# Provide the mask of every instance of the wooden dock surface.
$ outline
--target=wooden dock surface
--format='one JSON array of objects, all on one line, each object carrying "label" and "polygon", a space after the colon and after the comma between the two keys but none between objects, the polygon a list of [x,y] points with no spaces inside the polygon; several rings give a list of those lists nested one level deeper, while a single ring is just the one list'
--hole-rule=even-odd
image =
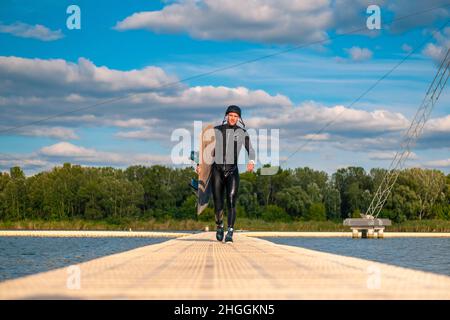
[{"label": "wooden dock surface", "polygon": [[275,244],[268,241],[235,233],[235,243],[229,244],[216,242],[214,232],[205,232],[172,239],[162,243],[147,246],[81,263],[77,265],[54,270],[20,278],[0,282],[0,299],[269,299],[450,299],[450,277],[388,265],[360,259],[319,252],[296,247]]}]

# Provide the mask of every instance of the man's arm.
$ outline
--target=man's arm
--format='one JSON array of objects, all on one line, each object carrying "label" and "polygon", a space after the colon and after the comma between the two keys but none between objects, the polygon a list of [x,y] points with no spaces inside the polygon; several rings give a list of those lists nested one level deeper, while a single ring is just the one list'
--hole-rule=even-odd
[{"label": "man's arm", "polygon": [[249,156],[249,162],[247,165],[247,171],[253,171],[255,163],[255,151],[252,146],[248,133],[246,132],[244,143]]}]

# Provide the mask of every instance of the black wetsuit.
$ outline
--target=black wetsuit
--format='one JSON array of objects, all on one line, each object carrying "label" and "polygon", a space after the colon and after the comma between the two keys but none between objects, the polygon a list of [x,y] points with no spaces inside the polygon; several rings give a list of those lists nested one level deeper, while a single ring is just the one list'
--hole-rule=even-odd
[{"label": "black wetsuit", "polygon": [[214,154],[214,162],[212,166],[212,174],[211,178],[212,188],[212,192],[214,201],[216,224],[219,226],[223,225],[224,195],[224,190],[226,194],[228,213],[228,228],[234,228],[234,224],[236,219],[236,208],[237,196],[239,185],[238,156],[243,144],[249,155],[249,160],[255,160],[255,153],[251,145],[249,136],[246,130],[236,125],[230,126],[228,123],[215,127],[216,143]]}]

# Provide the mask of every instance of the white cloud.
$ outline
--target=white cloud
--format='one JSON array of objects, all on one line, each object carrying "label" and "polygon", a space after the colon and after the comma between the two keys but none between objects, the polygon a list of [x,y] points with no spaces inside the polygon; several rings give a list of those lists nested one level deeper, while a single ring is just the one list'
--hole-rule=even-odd
[{"label": "white cloud", "polygon": [[93,148],[87,148],[66,142],[60,142],[55,144],[41,148],[38,153],[41,156],[55,161],[60,160],[83,164],[92,164],[115,165],[128,166],[138,164],[152,165],[158,163],[169,165],[171,164],[170,156],[165,155],[145,154],[134,154],[100,151]]},{"label": "white cloud", "polygon": [[448,115],[443,117],[430,119],[426,124],[424,128],[423,133],[419,139],[418,143],[418,147],[423,148],[437,149],[442,148],[450,147],[450,115]]},{"label": "white cloud", "polygon": [[[13,133],[56,137],[65,140],[78,138],[71,127],[88,126],[110,126],[126,129],[139,129],[132,131],[123,130],[115,135],[120,138],[143,139],[166,139],[174,128],[183,127],[194,120],[219,121],[228,104],[239,104],[247,117],[254,110],[293,105],[287,96],[276,94],[272,95],[262,90],[251,90],[242,86],[238,87],[213,86],[177,87],[172,91],[158,90],[158,85],[171,79],[161,68],[147,67],[140,70],[122,71],[97,66],[81,57],[76,64],[60,59],[43,60],[12,57],[0,57],[0,103],[3,107],[4,115],[0,120],[0,127],[7,129],[17,124],[20,125],[90,105],[95,106],[86,110],[89,114],[63,116],[47,119],[44,129],[10,131]],[[108,103],[118,97],[127,96],[133,94],[126,99]],[[51,126],[59,129],[46,130]]]},{"label": "white cloud", "polygon": [[428,134],[433,133],[450,133],[450,115],[448,115],[443,117],[430,119],[426,124],[424,130],[424,132]]},{"label": "white cloud", "polygon": [[279,94],[273,96],[262,90],[250,90],[244,87],[231,88],[222,86],[196,86],[184,90],[178,95],[161,95],[154,93],[137,95],[130,99],[134,103],[157,103],[161,105],[174,106],[178,106],[184,109],[189,108],[217,107],[223,109],[230,104],[235,104],[246,107],[267,106],[285,106],[293,104],[287,97]]},{"label": "white cloud", "polygon": [[[16,132],[22,134],[49,136],[63,140],[78,138],[73,127],[88,126],[106,126],[119,128],[114,137],[125,139],[154,140],[162,145],[169,146],[172,129],[184,127],[191,130],[193,120],[201,120],[205,122],[220,123],[227,104],[237,104],[242,106],[244,111],[244,120],[248,128],[280,128],[280,139],[296,146],[299,140],[312,140],[321,145],[326,144],[333,145],[346,150],[356,151],[395,150],[399,144],[399,136],[409,125],[409,121],[403,114],[386,110],[390,106],[371,106],[372,111],[348,108],[342,105],[326,106],[313,102],[306,102],[297,106],[286,96],[279,94],[271,94],[262,90],[251,90],[245,87],[205,86],[188,87],[184,86],[172,92],[159,92],[153,87],[154,92],[138,92],[133,98],[99,108],[89,109],[88,114],[62,116],[45,122],[45,126]],[[80,105],[67,102],[68,97],[77,101],[101,102],[116,96],[116,90],[123,90],[126,95],[130,91],[117,86],[109,92],[101,91],[104,84],[97,76],[97,69],[106,67],[98,67],[88,61],[95,72],[79,74],[84,67],[61,60],[42,60],[4,57],[4,64],[0,68],[14,75],[13,86],[7,76],[0,75],[0,79],[10,90],[4,90],[3,99],[8,101],[10,92],[19,94],[26,93],[23,86],[30,78],[24,71],[27,67],[35,73],[47,74],[46,68],[56,71],[63,80],[58,90],[53,89],[53,79],[43,78],[33,84],[34,90],[40,92],[40,96],[14,97],[20,105],[3,103],[5,112],[0,122],[7,128],[15,123],[26,123],[46,116],[68,110],[72,110]],[[109,162],[113,164],[131,163],[129,158],[114,154],[67,144],[49,146],[40,153],[47,157],[71,159],[71,156],[87,163]],[[450,118],[430,119],[430,124],[433,130],[429,130],[430,139],[443,135],[443,128],[450,128]],[[76,85],[82,77],[90,83],[90,92],[73,92],[72,80]],[[113,70],[117,79],[126,79],[129,74],[125,71]],[[315,145],[304,147],[316,150],[321,150]],[[325,126],[329,126],[323,132],[315,133]],[[151,74],[140,74],[144,76],[153,79]],[[418,146],[427,149],[430,144]],[[27,108],[26,119],[22,111]],[[137,74],[143,70],[134,70]],[[161,74],[166,73],[160,68]],[[60,96],[59,91],[65,92]]]},{"label": "white cloud", "polygon": [[349,53],[351,60],[356,61],[363,61],[371,59],[373,54],[370,50],[366,48],[362,48],[354,46],[354,47],[345,50]]},{"label": "white cloud", "polygon": [[127,167],[133,165],[143,165],[148,166],[158,164],[170,166],[172,164],[170,156],[164,155],[142,153],[110,152],[100,151],[93,148],[87,148],[71,144],[67,142],[61,142],[40,149],[36,152],[25,154],[10,154],[0,153],[0,171],[8,171],[11,167],[20,166],[28,176],[43,171],[48,171],[64,162],[67,162],[84,166],[110,166]]},{"label": "white cloud", "polygon": [[425,166],[432,168],[450,168],[450,157],[449,159],[445,159],[439,160],[429,161],[425,163]]},{"label": "white cloud", "polygon": [[161,129],[160,131],[150,128],[145,128],[142,130],[124,131],[120,131],[115,134],[116,137],[128,139],[149,140],[167,140],[170,138],[170,134],[169,136],[164,129],[163,133]]},{"label": "white cloud", "polygon": [[[409,121],[403,129],[395,130],[386,129],[386,132],[379,132],[374,134],[370,134],[365,135],[364,132],[354,131],[354,135],[348,134],[341,135],[339,131],[329,139],[341,150],[371,152],[370,158],[375,159],[382,160],[382,158],[390,158],[390,153],[394,154],[392,150],[399,150],[406,130],[409,126]],[[414,150],[425,150],[450,148],[450,116],[442,116],[444,117],[430,119],[426,124],[422,133],[418,139],[415,145],[412,146]],[[375,151],[380,149],[381,152]]]},{"label": "white cloud", "polygon": [[437,43],[428,43],[421,53],[433,59],[438,65],[442,61],[447,51],[450,47],[450,27],[446,27],[442,32],[438,32],[434,34],[434,38]]},{"label": "white cloud", "polygon": [[[368,153],[368,158],[371,160],[393,160],[397,152],[395,151],[387,151],[383,152],[372,152]],[[412,151],[409,155],[408,160],[417,160],[418,158],[417,154],[413,152]]]},{"label": "white cloud", "polygon": [[[34,104],[38,105],[48,101],[55,103],[62,102],[76,103],[89,101],[96,102],[96,100],[86,100],[90,96],[97,98],[112,98],[123,91],[128,94],[136,93],[125,102],[134,104],[145,103],[157,103],[161,105],[189,106],[210,106],[214,104],[219,104],[223,107],[228,101],[245,105],[255,105],[264,104],[281,105],[292,104],[287,97],[280,95],[272,96],[262,90],[250,90],[244,87],[231,88],[222,86],[202,86],[190,87],[180,86],[170,92],[163,85],[175,81],[175,77],[168,76],[161,68],[149,66],[139,70],[123,71],[110,69],[104,66],[98,67],[85,58],[79,58],[77,64],[60,59],[51,59],[47,60],[0,56],[0,92],[2,105],[13,104]],[[144,106],[148,109],[148,105]]]},{"label": "white cloud", "polygon": [[52,41],[60,39],[64,37],[64,34],[59,30],[54,31],[40,24],[32,25],[20,22],[15,22],[15,23],[8,25],[0,23],[0,33],[7,33],[16,36],[24,38],[31,38],[40,40],[45,41]]},{"label": "white cloud", "polygon": [[122,120],[116,120],[106,121],[109,123],[117,127],[124,128],[139,128],[157,125],[159,123],[159,119],[148,119],[134,118],[130,118],[132,119]]},{"label": "white cloud", "polygon": [[[19,166],[22,168],[40,168],[47,167],[50,163],[46,161],[41,159],[33,159],[29,158],[24,160],[23,156],[8,156],[0,159],[0,169],[8,169],[15,166]],[[1,156],[5,156],[2,153]]]},{"label": "white cloud", "polygon": [[337,151],[362,152],[389,151],[399,149],[401,134],[409,127],[410,121],[402,114],[381,109],[372,111],[359,110],[340,106],[327,107],[313,102],[308,102],[299,106],[282,108],[278,113],[261,112],[246,121],[249,128],[280,128],[281,152],[287,152],[298,149],[301,145],[301,152],[308,151],[323,152],[327,147]]},{"label": "white cloud", "polygon": [[325,131],[343,134],[347,133],[357,137],[366,134],[371,134],[382,133],[392,131],[398,131],[407,128],[409,121],[402,114],[384,110],[368,111],[348,108],[340,105],[331,107],[322,106],[313,102],[308,102],[296,107],[285,107],[279,110],[276,114],[272,113],[265,114],[261,113],[247,121],[250,127],[281,127],[288,130],[296,135],[300,132],[307,134],[312,130],[319,130],[325,126],[329,126]]},{"label": "white cloud", "polygon": [[390,0],[386,2],[386,6],[382,8],[382,12],[386,10],[392,11],[395,17],[396,18],[412,16],[408,18],[398,20],[388,26],[389,30],[394,33],[398,33],[410,30],[419,27],[427,27],[432,26],[435,21],[440,19],[444,22],[450,15],[450,11],[448,7],[448,0],[430,0],[424,1],[418,0],[414,1],[410,0]]},{"label": "white cloud", "polygon": [[66,102],[78,102],[83,101],[83,95],[93,96],[103,96],[107,93],[126,91],[130,93],[155,90],[165,91],[160,88],[166,84],[174,81],[177,79],[169,76],[159,67],[147,67],[140,70],[121,71],[102,66],[97,66],[87,59],[81,58],[75,63],[60,59],[32,59],[17,57],[10,57],[0,56],[0,94],[14,95],[20,92],[22,96],[35,97],[63,97]]},{"label": "white cloud", "polygon": [[326,133],[322,134],[309,134],[301,136],[301,139],[307,140],[318,141],[325,141],[330,139],[330,134]]},{"label": "white cloud", "polygon": [[78,139],[79,138],[73,129],[66,128],[60,127],[37,127],[33,128],[29,128],[21,129],[18,132],[19,134],[29,136],[43,137],[47,137],[66,140]]},{"label": "white cloud", "polygon": [[442,60],[444,56],[446,51],[444,47],[436,45],[432,43],[427,44],[427,45],[423,51],[423,54],[430,57],[434,60],[438,62]]},{"label": "white cloud", "polygon": [[333,149],[337,151],[341,151],[353,153],[359,153],[384,152],[392,152],[392,150],[397,150],[400,146],[400,138],[397,132],[392,134],[382,135],[376,135],[373,137],[363,137],[356,135],[353,136],[349,135],[348,136],[334,135],[330,138],[329,144]]},{"label": "white cloud", "polygon": [[[366,10],[369,5],[377,5],[381,7],[382,13],[382,29],[396,33],[415,28],[433,25],[434,20],[447,19],[450,15],[448,7],[444,7],[449,0],[412,1],[408,0],[318,0],[249,0],[245,1],[235,0],[179,0],[170,2],[161,10],[137,12],[118,22],[113,28],[120,31],[140,29],[149,30],[156,33],[187,33],[192,37],[198,39],[231,40],[243,40],[252,42],[297,44],[327,39],[327,32],[334,30],[338,35],[347,32],[376,36],[379,32],[366,29],[366,23],[367,16]],[[405,17],[389,24],[383,17],[389,13],[394,19]]]},{"label": "white cloud", "polygon": [[402,48],[402,50],[408,53],[412,51],[413,49],[411,46],[405,43],[404,43],[401,48]]},{"label": "white cloud", "polygon": [[189,33],[193,38],[204,39],[215,39],[224,40],[233,39],[257,42],[296,43],[326,39],[326,29],[333,23],[332,16],[333,15],[329,0],[253,0],[249,1],[231,0],[213,0],[195,1],[190,0],[169,4],[159,11],[138,12],[118,22],[114,28],[121,31],[136,29],[147,29],[159,33]]},{"label": "white cloud", "polygon": [[[84,114],[86,115],[74,116],[62,116],[58,117],[58,121],[63,123],[66,124],[81,124],[79,123],[86,124],[98,124],[103,120],[101,119],[95,115],[91,114]],[[109,121],[113,121],[115,120],[111,120]]]},{"label": "white cloud", "polygon": [[84,157],[91,157],[95,156],[97,152],[95,150],[77,146],[67,142],[60,142],[50,146],[44,147],[40,150],[41,154],[52,157],[73,157],[77,158]]}]

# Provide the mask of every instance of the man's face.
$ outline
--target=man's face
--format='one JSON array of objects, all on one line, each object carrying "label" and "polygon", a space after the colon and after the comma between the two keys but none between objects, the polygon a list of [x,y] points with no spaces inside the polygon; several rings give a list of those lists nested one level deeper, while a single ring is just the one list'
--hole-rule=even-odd
[{"label": "man's face", "polygon": [[228,115],[227,122],[232,126],[234,126],[237,122],[239,118],[239,115],[238,114],[234,112],[232,112],[228,113]]}]

